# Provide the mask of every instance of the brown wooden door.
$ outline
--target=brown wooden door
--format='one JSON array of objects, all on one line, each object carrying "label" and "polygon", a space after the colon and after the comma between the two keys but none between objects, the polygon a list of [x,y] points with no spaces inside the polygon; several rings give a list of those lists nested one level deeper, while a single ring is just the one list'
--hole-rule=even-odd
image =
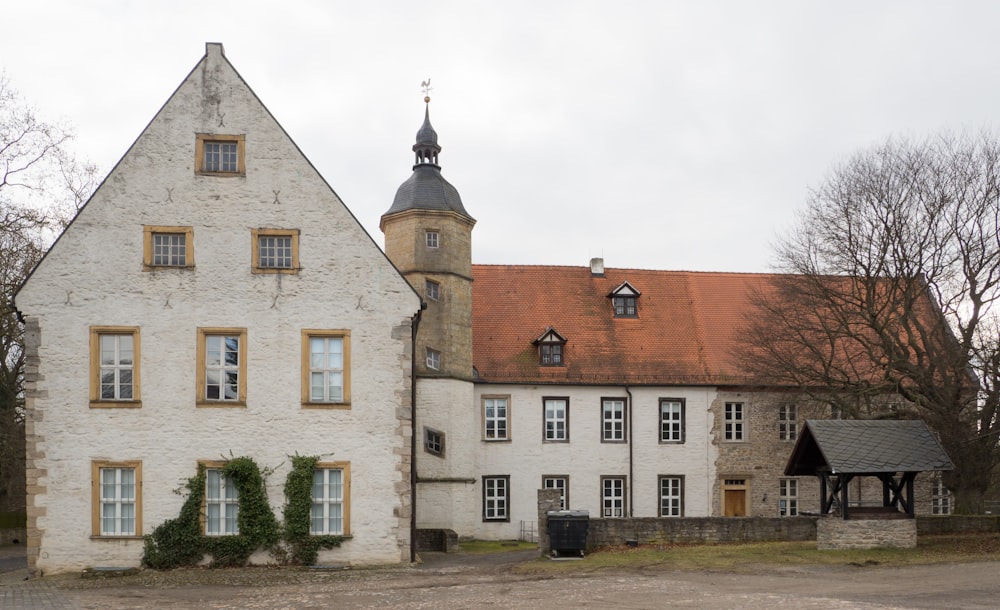
[{"label": "brown wooden door", "polygon": [[746,515],[746,490],[740,489],[726,489],[724,492],[724,516],[731,517],[741,517]]}]

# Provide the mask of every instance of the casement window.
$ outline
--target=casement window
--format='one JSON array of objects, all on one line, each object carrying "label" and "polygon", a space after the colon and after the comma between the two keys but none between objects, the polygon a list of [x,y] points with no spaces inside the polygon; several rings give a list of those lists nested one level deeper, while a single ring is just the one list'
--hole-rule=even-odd
[{"label": "casement window", "polygon": [[500,476],[483,476],[483,521],[509,521],[509,474]]},{"label": "casement window", "polygon": [[444,432],[428,427],[424,427],[424,448],[426,452],[439,457],[444,457],[446,446],[446,436]]},{"label": "casement window", "polygon": [[297,274],[299,270],[299,229],[268,229],[260,228],[251,230],[252,238],[252,272],[263,274],[269,273]]},{"label": "casement window", "polygon": [[779,479],[779,516],[784,517],[798,515],[798,492],[797,479],[785,478]]},{"label": "casement window", "polygon": [[428,369],[435,370],[440,370],[441,366],[441,352],[437,350],[428,347],[426,350],[426,365]]},{"label": "casement window", "polygon": [[331,463],[317,463],[313,474],[312,503],[310,518],[310,535],[350,535],[349,517],[350,475],[350,462],[333,462]]},{"label": "casement window", "polygon": [[612,301],[614,317],[619,318],[633,318],[638,317],[637,301],[640,295],[639,291],[626,281],[620,285],[608,295]]},{"label": "casement window", "polygon": [[952,507],[951,494],[939,475],[933,482],[932,491],[932,514],[937,515],[947,515],[952,514]]},{"label": "casement window", "polygon": [[620,476],[601,476],[602,500],[602,516],[605,518],[622,518],[627,516],[626,495],[626,477]]},{"label": "casement window", "polygon": [[740,402],[726,402],[724,408],[724,441],[745,441],[745,435],[744,404]]},{"label": "casement window", "polygon": [[439,235],[438,231],[434,230],[426,230],[425,233],[425,243],[426,247],[431,249],[435,249],[439,247]]},{"label": "casement window", "polygon": [[564,346],[567,340],[552,328],[548,327],[544,333],[533,341],[538,348],[540,366],[564,366]]},{"label": "casement window", "polygon": [[245,328],[198,328],[197,363],[198,406],[246,406],[246,366],[247,332]]},{"label": "casement window", "polygon": [[484,396],[482,399],[483,410],[484,440],[491,441],[496,441],[509,440],[509,425],[508,414],[509,396]]},{"label": "casement window", "polygon": [[94,326],[90,328],[90,407],[140,407],[139,376],[140,350],[139,327]]},{"label": "casement window", "polygon": [[199,175],[222,176],[245,176],[245,135],[197,134],[195,151],[196,155],[195,164],[195,172]]},{"label": "casement window", "polygon": [[565,510],[569,508],[568,493],[569,495],[569,477],[566,475],[544,475],[542,478],[542,489],[558,489],[561,493],[561,499],[560,510]]},{"label": "casement window", "polygon": [[92,463],[92,531],[94,537],[138,537],[142,535],[141,520],[141,461],[114,462],[96,461]]},{"label": "casement window", "polygon": [[659,439],[661,443],[683,443],[685,440],[685,403],[683,399],[665,398],[660,399],[660,435]]},{"label": "casement window", "polygon": [[544,421],[543,440],[550,442],[564,442],[569,440],[569,399],[565,397],[545,397],[543,400],[543,412]]},{"label": "casement window", "polygon": [[661,475],[659,478],[659,517],[683,517],[683,476],[671,476]]},{"label": "casement window", "polygon": [[626,404],[624,399],[618,399],[606,398],[602,400],[602,442],[626,442]]},{"label": "casement window", "polygon": [[425,280],[425,297],[431,300],[436,301],[440,300],[440,285],[438,282],[431,280]]},{"label": "casement window", "polygon": [[205,504],[205,534],[209,536],[223,536],[239,534],[238,521],[238,493],[234,479],[223,476],[222,464],[215,467],[209,467],[205,469],[206,481]]},{"label": "casement window", "polygon": [[194,268],[194,246],[193,227],[173,226],[152,226],[146,225],[144,229],[143,256],[143,269],[149,271],[161,268]]},{"label": "casement window", "polygon": [[302,404],[306,407],[321,407],[348,408],[350,404],[350,330],[327,330],[305,329],[301,331],[302,341],[302,359],[301,363],[302,379]]},{"label": "casement window", "polygon": [[794,441],[797,437],[797,412],[796,405],[792,404],[781,404],[778,410],[778,432],[779,440],[786,441]]}]

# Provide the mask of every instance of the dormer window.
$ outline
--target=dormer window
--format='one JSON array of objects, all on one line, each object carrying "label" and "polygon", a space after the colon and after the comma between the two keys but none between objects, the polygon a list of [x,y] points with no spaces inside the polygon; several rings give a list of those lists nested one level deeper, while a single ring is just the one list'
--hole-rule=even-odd
[{"label": "dormer window", "polygon": [[554,329],[550,327],[538,338],[533,342],[538,346],[539,354],[539,366],[564,366],[564,347],[566,340],[560,335]]},{"label": "dormer window", "polygon": [[608,295],[612,299],[614,314],[615,317],[633,318],[638,317],[637,300],[641,293],[627,282],[624,282]]}]

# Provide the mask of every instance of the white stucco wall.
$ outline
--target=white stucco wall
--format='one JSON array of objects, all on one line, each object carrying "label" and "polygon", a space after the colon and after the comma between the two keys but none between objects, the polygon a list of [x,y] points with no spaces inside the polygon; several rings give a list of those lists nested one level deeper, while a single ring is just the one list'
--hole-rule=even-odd
[{"label": "white stucco wall", "polygon": [[[353,563],[395,562],[408,555],[408,439],[409,319],[419,307],[419,299],[221,55],[221,46],[210,46],[207,55],[166,104],[44,260],[16,300],[18,309],[41,326],[39,396],[30,401],[37,443],[35,467],[46,472],[36,483],[45,492],[30,498],[42,536],[36,567],[47,572],[95,566],[138,565],[142,540],[91,540],[91,464],[93,460],[142,460],[142,533],[177,515],[184,498],[174,493],[196,470],[197,461],[247,455],[273,471],[267,482],[271,505],[280,520],[289,454],[312,455],[351,463],[351,539],[333,553],[338,561]],[[139,326],[141,341],[141,409],[92,409],[88,402],[89,328],[94,325]],[[247,402],[245,408],[196,408],[196,342],[198,326],[247,328]],[[351,332],[351,409],[302,409],[300,387],[301,329],[346,329]],[[296,275],[251,275],[251,228],[300,229],[300,272]],[[144,225],[194,226],[195,268],[142,270]],[[246,134],[246,177],[195,176],[195,133]]]}]

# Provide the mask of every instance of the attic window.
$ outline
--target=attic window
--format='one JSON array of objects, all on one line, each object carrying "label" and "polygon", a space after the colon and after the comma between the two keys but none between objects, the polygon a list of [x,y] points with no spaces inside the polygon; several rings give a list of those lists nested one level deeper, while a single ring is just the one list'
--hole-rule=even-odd
[{"label": "attic window", "polygon": [[245,176],[245,135],[239,135],[197,134],[196,145],[196,173],[200,175],[233,176]]},{"label": "attic window", "polygon": [[538,338],[533,342],[538,346],[539,354],[539,366],[565,366],[563,347],[567,341],[560,335],[554,329],[550,327]]},{"label": "attic window", "polygon": [[612,300],[614,317],[625,318],[634,318],[638,317],[637,300],[641,293],[627,282],[624,282],[608,295]]}]

